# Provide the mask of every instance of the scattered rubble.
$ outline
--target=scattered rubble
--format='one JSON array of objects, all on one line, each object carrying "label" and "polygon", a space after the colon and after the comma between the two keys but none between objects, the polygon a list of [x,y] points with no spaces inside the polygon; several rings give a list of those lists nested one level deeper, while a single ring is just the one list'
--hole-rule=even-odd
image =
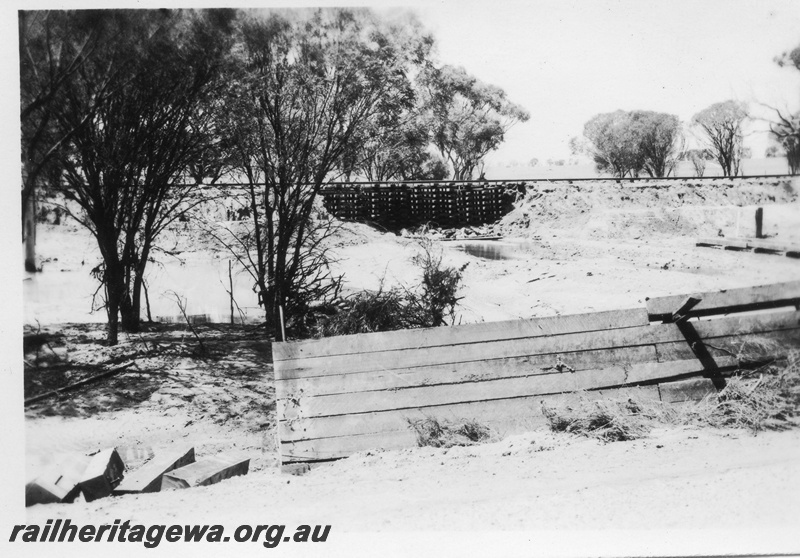
[{"label": "scattered rubble", "polygon": [[101,451],[92,456],[79,482],[79,487],[84,498],[87,502],[111,495],[113,489],[123,479],[125,466],[115,448],[108,448]]},{"label": "scattered rubble", "polygon": [[169,451],[152,459],[124,479],[114,491],[115,495],[131,493],[146,493],[160,491],[162,484],[162,475],[195,462],[194,448],[183,448],[178,450]]},{"label": "scattered rubble", "polygon": [[[77,501],[89,502],[112,495],[118,496],[129,494],[156,492],[166,489],[185,488],[214,484],[231,477],[248,474],[250,458],[223,454],[195,461],[195,452],[193,447],[167,450],[161,453],[154,452],[151,448],[126,448],[107,448],[90,455],[68,454],[54,457],[53,461],[26,483],[26,506],[51,503],[71,503]],[[132,471],[126,477],[125,471]]]},{"label": "scattered rubble", "polygon": [[195,486],[205,486],[217,483],[231,477],[247,474],[249,467],[249,458],[245,459],[228,455],[218,456],[207,458],[174,470],[162,476],[162,489],[189,488]]},{"label": "scattered rubble", "polygon": [[502,234],[496,229],[495,225],[489,224],[480,226],[468,226],[457,228],[442,228],[424,227],[420,229],[412,230],[402,229],[401,236],[412,238],[423,236],[437,240],[486,240],[502,238]]}]

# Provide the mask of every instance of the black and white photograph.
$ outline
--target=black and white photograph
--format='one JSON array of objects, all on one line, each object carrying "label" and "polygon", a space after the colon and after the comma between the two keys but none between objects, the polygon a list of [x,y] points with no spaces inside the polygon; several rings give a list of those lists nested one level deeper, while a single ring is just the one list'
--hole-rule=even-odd
[{"label": "black and white photograph", "polygon": [[2,409],[4,455],[0,533],[5,556],[488,556],[800,556],[800,1],[574,0],[268,2],[14,2],[3,9],[3,232]]}]

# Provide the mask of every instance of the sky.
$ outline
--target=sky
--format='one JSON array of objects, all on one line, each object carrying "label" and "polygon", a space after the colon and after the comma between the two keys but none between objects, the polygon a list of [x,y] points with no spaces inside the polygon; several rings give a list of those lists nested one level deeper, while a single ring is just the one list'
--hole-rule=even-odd
[{"label": "sky", "polygon": [[[575,1],[500,1],[434,2],[414,7],[422,22],[436,36],[440,61],[462,66],[479,79],[502,87],[513,101],[525,107],[531,114],[530,120],[511,129],[502,147],[490,157],[489,162],[570,157],[567,143],[572,136],[582,136],[584,123],[596,114],[618,110],[653,110],[677,115],[684,122],[711,104],[729,99],[744,101],[762,118],[770,113],[758,103],[800,110],[800,71],[778,67],[773,58],[800,45],[800,2],[794,1],[589,1]],[[768,145],[764,122],[751,122],[746,144],[752,147],[755,156],[761,156]]]},{"label": "sky", "polygon": [[[364,0],[356,3],[339,0],[277,2],[270,0],[229,2],[197,0],[191,2],[131,0],[113,7],[234,7],[366,5],[379,9],[407,9],[413,11],[436,39],[439,62],[462,66],[481,80],[503,88],[511,100],[529,110],[531,120],[513,126],[501,147],[488,157],[488,164],[525,163],[534,157],[542,161],[569,157],[568,139],[582,135],[584,123],[596,114],[618,110],[653,110],[677,115],[684,122],[711,104],[729,99],[744,101],[762,118],[771,113],[758,103],[800,111],[800,71],[776,66],[774,57],[800,44],[800,0],[739,1],[735,0],[529,0],[437,0],[404,2],[379,0]],[[31,0],[24,4],[25,9],[112,6],[83,0]],[[746,143],[758,158],[768,145],[765,121],[752,121]],[[10,9],[4,15],[17,16]]]}]

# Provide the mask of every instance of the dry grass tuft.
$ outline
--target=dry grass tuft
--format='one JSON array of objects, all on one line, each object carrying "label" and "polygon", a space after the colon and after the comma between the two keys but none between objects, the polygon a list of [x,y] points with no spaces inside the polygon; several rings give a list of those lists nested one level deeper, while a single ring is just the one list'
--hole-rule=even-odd
[{"label": "dry grass tuft", "polygon": [[745,428],[754,431],[787,429],[798,425],[798,414],[800,410],[800,352],[794,350],[786,356],[753,372],[743,372],[729,379],[725,388],[718,393],[707,397],[698,403],[695,408],[687,410],[688,417],[692,422],[717,427]]},{"label": "dry grass tuft", "polygon": [[419,447],[429,447],[446,448],[454,446],[465,446],[488,442],[493,440],[493,433],[488,427],[474,420],[452,421],[441,420],[436,418],[429,417],[424,419],[416,420],[408,419],[409,426],[415,431]]},{"label": "dry grass tuft", "polygon": [[[697,402],[677,406],[656,400],[632,397],[624,401],[609,399],[592,401],[585,397],[572,406],[541,406],[552,431],[568,432],[607,441],[631,440],[645,436],[653,426],[674,425],[693,425],[720,428],[744,428],[752,431],[788,429],[800,425],[800,351],[791,351],[784,357],[780,357],[754,370],[740,370],[738,374],[728,379],[724,389]],[[763,362],[766,354],[775,354],[775,347],[766,343],[753,342],[742,347],[741,354],[752,358],[751,362]]]},{"label": "dry grass tuft", "polygon": [[606,399],[593,401],[583,398],[575,406],[551,407],[543,403],[542,411],[546,418],[552,431],[572,433],[595,438],[604,441],[623,441],[636,439],[644,436],[649,432],[651,419],[643,412],[643,402],[631,398],[626,401]]}]

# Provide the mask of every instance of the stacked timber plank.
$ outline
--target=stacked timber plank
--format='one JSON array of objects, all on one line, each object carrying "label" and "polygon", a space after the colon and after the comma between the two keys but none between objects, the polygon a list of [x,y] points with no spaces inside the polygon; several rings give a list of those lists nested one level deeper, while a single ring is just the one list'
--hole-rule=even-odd
[{"label": "stacked timber plank", "polygon": [[[724,378],[740,365],[736,357],[746,339],[775,340],[779,346],[800,346],[800,282],[695,295],[701,301],[675,321],[673,317],[687,296],[654,298],[643,308],[513,321],[337,337],[273,345],[282,462],[286,464],[330,460],[373,448],[393,449],[416,446],[416,436],[408,422],[429,417],[447,420],[477,420],[507,434],[544,424],[540,405],[555,398],[603,397],[636,389],[637,395],[675,403],[699,398],[724,386]],[[765,314],[752,310],[774,310]]]},{"label": "stacked timber plank", "polygon": [[[540,406],[547,399],[581,392],[597,398],[635,387],[639,395],[674,402],[696,399],[724,385],[724,376],[738,367],[737,355],[745,339],[772,339],[784,346],[800,345],[800,282],[695,295],[702,301],[683,317],[689,322],[669,323],[673,314],[687,296],[648,299],[647,308],[451,327],[346,336],[292,343],[277,343],[273,346],[282,458],[284,463],[337,459],[358,451],[379,448],[389,449],[415,446],[416,437],[408,422],[429,416],[444,419],[476,419],[508,433],[543,423]],[[724,315],[728,313],[783,309],[779,312]],[[686,330],[701,341],[702,352]]]},{"label": "stacked timber plank", "polygon": [[735,238],[720,238],[701,238],[696,241],[696,245],[700,247],[709,247],[735,251],[751,251],[755,253],[778,255],[795,258],[800,258],[800,246],[792,246],[782,243],[772,241],[755,239]]}]

